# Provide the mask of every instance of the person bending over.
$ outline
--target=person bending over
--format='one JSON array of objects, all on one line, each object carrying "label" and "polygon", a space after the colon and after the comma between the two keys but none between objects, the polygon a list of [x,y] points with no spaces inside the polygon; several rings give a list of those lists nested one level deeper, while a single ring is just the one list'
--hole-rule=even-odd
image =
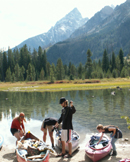
[{"label": "person bending over", "polygon": [[41,131],[43,131],[43,141],[46,142],[47,130],[48,130],[50,138],[52,145],[53,150],[54,148],[54,142],[53,133],[52,129],[53,131],[53,126],[57,123],[57,119],[53,118],[49,117],[51,118],[45,118],[42,123],[41,127]]},{"label": "person bending over", "polygon": [[16,137],[17,139],[16,144],[17,146],[17,141],[19,141],[22,136],[26,135],[25,129],[23,121],[26,122],[25,115],[23,112],[21,112],[18,117],[15,117],[12,122],[10,132],[11,130],[12,135]]},{"label": "person bending over", "polygon": [[117,154],[115,143],[116,142],[118,138],[122,138],[122,134],[121,130],[117,127],[113,125],[110,125],[104,126],[101,124],[100,123],[97,127],[98,132],[102,133],[102,134],[97,144],[99,144],[102,139],[104,133],[110,133],[112,148],[113,146],[113,151],[109,154],[112,156],[118,155]]}]

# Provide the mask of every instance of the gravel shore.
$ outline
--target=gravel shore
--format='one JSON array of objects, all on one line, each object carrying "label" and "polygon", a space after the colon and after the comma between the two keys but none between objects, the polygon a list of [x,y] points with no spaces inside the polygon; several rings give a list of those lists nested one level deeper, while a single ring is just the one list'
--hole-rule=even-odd
[{"label": "gravel shore", "polygon": [[[99,161],[102,162],[110,162],[108,161],[115,162],[119,162],[119,160],[129,158],[130,160],[130,144],[126,144],[124,141],[124,143],[117,145],[117,156],[107,156],[101,160]],[[83,148],[82,151],[79,147],[79,150],[78,150],[73,153],[73,157],[70,159],[65,159],[58,157],[60,158],[56,158],[54,154],[50,154],[50,158],[49,162],[65,162],[63,161],[72,162],[70,161],[75,162],[93,162],[85,155],[85,151]],[[8,146],[4,145],[1,150],[0,153],[0,162],[17,162],[16,154],[15,153],[15,149],[13,148],[10,149]]]}]

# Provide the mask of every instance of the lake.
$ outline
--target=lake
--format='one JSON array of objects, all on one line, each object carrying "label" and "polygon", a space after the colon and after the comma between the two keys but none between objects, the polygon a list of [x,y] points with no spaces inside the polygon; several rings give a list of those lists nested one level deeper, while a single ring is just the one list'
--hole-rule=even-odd
[{"label": "lake", "polygon": [[[122,130],[123,134],[123,138],[129,137],[130,130],[128,130],[128,126],[125,119],[120,118],[125,115],[129,116],[130,112],[130,91],[127,87],[121,90],[116,89],[96,90],[67,91],[67,92],[62,91],[58,92],[0,92],[0,123],[1,133],[4,137],[4,144],[11,147],[15,147],[15,143],[16,139],[12,135],[10,132],[10,126],[13,118],[19,114],[19,112],[24,112],[27,122],[25,125],[26,131],[30,131],[34,134],[41,139],[43,134],[40,129],[43,119],[47,117],[52,117],[59,118],[60,116],[62,107],[59,103],[59,98],[64,97],[70,101],[71,99],[77,110],[73,117],[73,123],[74,129],[79,133],[80,137],[80,144],[83,148],[89,139],[92,134],[97,133],[96,127],[98,124],[109,125],[116,125]],[[47,138],[47,143],[50,144],[49,136]],[[110,94],[113,91],[115,91],[115,95]]]}]

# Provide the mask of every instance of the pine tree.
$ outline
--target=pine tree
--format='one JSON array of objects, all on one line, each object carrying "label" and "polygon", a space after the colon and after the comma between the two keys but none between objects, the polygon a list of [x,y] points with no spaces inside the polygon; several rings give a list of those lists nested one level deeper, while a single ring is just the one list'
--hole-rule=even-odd
[{"label": "pine tree", "polygon": [[55,79],[60,80],[64,79],[64,69],[63,64],[61,58],[59,58],[57,62],[56,69],[56,76],[57,78]]},{"label": "pine tree", "polygon": [[52,66],[50,68],[50,82],[53,83],[54,83],[55,78],[54,77],[54,72]]},{"label": "pine tree", "polygon": [[6,74],[6,73],[8,66],[6,53],[5,51],[3,54],[3,80],[5,80]]},{"label": "pine tree", "polygon": [[124,66],[124,57],[123,50],[121,48],[119,52],[120,65],[120,73],[121,71]]},{"label": "pine tree", "polygon": [[27,73],[27,78],[25,78],[29,81],[31,81],[35,80],[35,75],[36,77],[35,70],[34,66],[30,63],[29,62]]},{"label": "pine tree", "polygon": [[15,66],[14,70],[15,76],[15,81],[20,81],[20,68],[18,64],[18,62]]},{"label": "pine tree", "polygon": [[9,67],[6,72],[6,79],[5,77],[6,82],[11,82],[12,80],[11,72],[10,67]]},{"label": "pine tree", "polygon": [[91,49],[88,49],[87,54],[87,61],[85,66],[86,72],[86,77],[84,78],[91,78],[92,68],[92,61],[90,57],[92,56],[92,54],[90,50]]},{"label": "pine tree", "polygon": [[40,80],[44,80],[44,71],[42,67],[40,74]]},{"label": "pine tree", "polygon": [[109,67],[109,61],[106,49],[104,51],[102,62],[102,68],[103,72],[107,72],[107,71]]},{"label": "pine tree", "polygon": [[114,68],[115,70],[116,68],[116,62],[115,53],[113,51],[112,56],[112,72]]},{"label": "pine tree", "polygon": [[83,69],[82,64],[81,61],[78,67],[78,75],[79,79],[83,79],[82,78]]},{"label": "pine tree", "polygon": [[8,49],[8,69],[10,67],[11,72],[14,72],[14,66],[15,66],[13,54],[11,49]]}]

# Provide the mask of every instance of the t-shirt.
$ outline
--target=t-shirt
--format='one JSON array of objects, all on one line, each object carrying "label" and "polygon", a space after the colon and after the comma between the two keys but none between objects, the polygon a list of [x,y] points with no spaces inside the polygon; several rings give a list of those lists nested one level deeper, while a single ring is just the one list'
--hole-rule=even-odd
[{"label": "t-shirt", "polygon": [[18,129],[21,130],[23,129],[21,128],[25,129],[24,128],[23,120],[21,124],[18,119],[19,118],[14,118],[11,125],[11,128],[14,128],[18,130]]}]

